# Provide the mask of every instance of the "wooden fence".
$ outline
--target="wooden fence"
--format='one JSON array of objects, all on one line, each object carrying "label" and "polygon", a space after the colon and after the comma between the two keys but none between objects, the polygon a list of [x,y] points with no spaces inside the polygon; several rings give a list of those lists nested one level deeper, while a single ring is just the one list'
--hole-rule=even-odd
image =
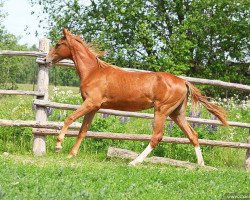
[{"label": "wooden fence", "polygon": [[[0,51],[0,55],[7,56],[28,56],[37,57],[38,68],[37,85],[37,91],[6,90],[0,90],[0,94],[11,95],[31,95],[36,97],[34,103],[36,106],[36,118],[34,121],[12,120],[0,119],[0,126],[32,127],[34,136],[33,147],[33,151],[35,155],[43,155],[46,151],[46,135],[56,135],[59,133],[59,129],[63,126],[63,122],[52,122],[47,120],[47,107],[68,110],[76,110],[79,105],[74,105],[51,102],[48,100],[49,74],[48,67],[42,58],[46,55],[49,50],[49,43],[47,39],[41,39],[39,43],[39,48],[40,52],[28,51]],[[139,134],[113,133],[95,132],[88,131],[87,137],[92,138],[112,139],[123,140],[132,140],[145,141],[150,140],[151,135]],[[250,170],[250,133],[246,143],[222,141],[199,139],[200,144],[204,145],[225,147],[238,148],[247,148],[245,165],[247,170]],[[200,84],[205,84],[244,91],[246,92],[250,92],[250,86],[234,83],[230,83],[217,80],[212,80],[188,77],[180,77],[193,83]],[[101,113],[119,116],[143,118],[146,119],[153,119],[153,114],[133,112],[129,112],[106,109],[101,109],[97,112]],[[217,120],[204,119],[188,117],[187,120],[190,122],[204,124],[221,125],[221,123]],[[187,138],[163,137],[162,142],[181,144],[189,144],[190,142]],[[232,126],[250,129],[250,123],[245,123],[229,121],[229,126]],[[73,67],[74,65],[72,61],[63,60],[58,65]],[[70,127],[70,129],[79,129],[82,124],[75,122]],[[79,133],[73,130],[69,130],[66,136],[75,136]],[[125,69],[129,71],[143,71],[145,70],[129,69]],[[171,120],[169,117],[167,120]]]}]

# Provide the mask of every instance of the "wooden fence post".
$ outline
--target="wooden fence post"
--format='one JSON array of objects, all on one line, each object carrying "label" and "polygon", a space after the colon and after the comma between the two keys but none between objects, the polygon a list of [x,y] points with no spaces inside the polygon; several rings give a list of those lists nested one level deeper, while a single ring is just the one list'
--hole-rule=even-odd
[{"label": "wooden fence post", "polygon": [[[248,148],[246,152],[246,156],[245,167],[247,171],[250,171],[250,148]],[[250,144],[250,128],[249,130],[249,134],[248,138],[247,143]]]},{"label": "wooden fence post", "polygon": [[[37,99],[48,100],[49,79],[49,74],[48,67],[46,64],[39,64],[38,70],[37,83],[37,91],[40,92],[44,93],[44,96],[38,97],[37,98]],[[38,156],[42,155],[46,153],[46,136],[40,136],[36,134],[34,134],[33,149],[33,153]],[[47,121],[47,109],[46,107],[36,106],[36,121],[40,122],[44,122]],[[45,38],[39,40],[39,49],[40,51],[48,53],[49,51],[49,40]]]}]

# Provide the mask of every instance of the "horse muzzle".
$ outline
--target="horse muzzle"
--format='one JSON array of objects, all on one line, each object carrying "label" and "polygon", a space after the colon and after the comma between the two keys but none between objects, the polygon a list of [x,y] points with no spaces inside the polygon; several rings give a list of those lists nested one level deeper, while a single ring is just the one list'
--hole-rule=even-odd
[{"label": "horse muzzle", "polygon": [[54,63],[52,58],[51,58],[47,56],[44,58],[43,57],[43,61],[44,61],[46,65],[50,66]]}]

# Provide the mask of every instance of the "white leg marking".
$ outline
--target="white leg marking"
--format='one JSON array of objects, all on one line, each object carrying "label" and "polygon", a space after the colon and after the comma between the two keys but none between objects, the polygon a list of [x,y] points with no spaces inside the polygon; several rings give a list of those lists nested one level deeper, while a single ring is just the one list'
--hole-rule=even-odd
[{"label": "white leg marking", "polygon": [[143,161],[147,156],[147,155],[151,154],[150,153],[153,149],[150,144],[149,144],[143,152],[135,159],[131,162],[129,164],[130,166],[134,166],[138,164],[139,163],[143,162]]},{"label": "white leg marking", "polygon": [[203,166],[204,166],[204,162],[201,150],[202,149],[198,146],[199,147],[195,147],[195,151],[197,158],[198,165]]}]

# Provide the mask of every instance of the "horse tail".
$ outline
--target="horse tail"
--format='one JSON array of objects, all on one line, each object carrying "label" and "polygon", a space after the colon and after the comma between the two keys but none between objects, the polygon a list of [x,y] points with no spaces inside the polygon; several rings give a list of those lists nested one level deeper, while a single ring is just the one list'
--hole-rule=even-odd
[{"label": "horse tail", "polygon": [[228,126],[228,123],[226,118],[227,116],[227,112],[221,107],[208,101],[207,97],[202,95],[200,90],[194,86],[194,85],[189,82],[186,82],[186,84],[189,90],[191,97],[192,106],[195,108],[196,108],[199,102],[211,113],[217,117],[220,120],[224,126]]}]

